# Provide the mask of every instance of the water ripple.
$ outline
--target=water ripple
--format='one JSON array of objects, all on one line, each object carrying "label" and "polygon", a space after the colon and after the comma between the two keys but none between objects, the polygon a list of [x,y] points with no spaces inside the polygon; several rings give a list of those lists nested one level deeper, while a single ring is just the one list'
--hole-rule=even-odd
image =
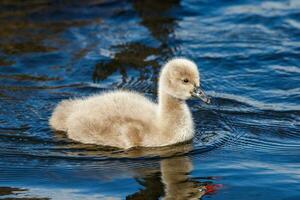
[{"label": "water ripple", "polygon": [[[31,191],[47,191],[44,196],[58,199],[57,191],[75,199],[112,197],[150,199],[149,195],[156,195],[154,199],[163,198],[166,187],[162,181],[160,162],[181,159],[171,166],[173,170],[182,164],[194,165],[194,170],[184,172],[185,180],[175,185],[182,193],[188,191],[184,186],[203,186],[218,181],[225,185],[224,191],[217,195],[209,194],[209,198],[237,199],[250,199],[254,196],[258,199],[298,199],[300,188],[297,179],[299,174],[300,126],[300,67],[299,62],[300,4],[298,0],[271,1],[205,1],[186,0],[158,1],[118,1],[94,0],[56,3],[46,0],[37,2],[5,1],[0,3],[0,156],[0,184],[14,188],[27,188]],[[194,60],[198,65],[201,72],[201,85],[212,98],[212,103],[207,105],[195,100],[187,101],[194,117],[196,135],[191,143],[152,149],[137,148],[126,151],[109,147],[81,144],[68,139],[65,133],[55,132],[49,128],[48,119],[55,105],[63,99],[81,97],[116,89],[136,90],[155,100],[160,66],[173,56],[185,56]],[[217,181],[207,177],[221,177]],[[46,188],[36,189],[37,185]],[[187,157],[192,161],[186,163]]]}]

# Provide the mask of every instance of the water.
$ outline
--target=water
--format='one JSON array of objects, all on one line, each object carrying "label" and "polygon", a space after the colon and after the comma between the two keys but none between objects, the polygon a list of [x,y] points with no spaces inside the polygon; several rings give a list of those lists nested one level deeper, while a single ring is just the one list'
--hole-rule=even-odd
[{"label": "water", "polygon": [[[116,1],[97,0],[83,1],[4,1],[0,3],[0,191],[0,198],[65,199],[173,199],[253,199],[296,200],[300,199],[300,39],[300,1],[251,1],[247,0],[227,1],[166,0]],[[202,86],[212,98],[212,105],[205,105],[193,100],[189,101],[196,125],[196,135],[192,143],[167,148],[124,151],[76,143],[70,140],[62,133],[53,132],[48,126],[48,119],[55,105],[63,99],[88,95],[116,88],[135,89],[151,98],[156,99],[157,78],[160,67],[165,61],[175,56],[185,56],[194,60],[202,73]]]}]

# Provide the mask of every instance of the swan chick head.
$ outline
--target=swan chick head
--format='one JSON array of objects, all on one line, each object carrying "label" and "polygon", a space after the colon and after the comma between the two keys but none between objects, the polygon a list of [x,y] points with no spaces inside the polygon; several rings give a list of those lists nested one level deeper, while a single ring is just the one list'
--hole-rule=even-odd
[{"label": "swan chick head", "polygon": [[166,63],[161,72],[159,82],[159,90],[175,98],[182,100],[186,100],[192,97],[197,97],[204,101],[204,102],[209,103],[210,101],[208,97],[205,94],[200,88],[200,74],[198,70],[197,65],[192,61],[185,58],[174,58]]}]

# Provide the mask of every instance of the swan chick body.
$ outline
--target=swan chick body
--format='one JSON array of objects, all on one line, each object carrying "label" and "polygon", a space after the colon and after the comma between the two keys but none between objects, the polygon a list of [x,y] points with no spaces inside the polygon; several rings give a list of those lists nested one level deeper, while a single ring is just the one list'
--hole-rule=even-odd
[{"label": "swan chick body", "polygon": [[49,120],[50,125],[53,129],[67,132],[69,138],[82,143],[110,146],[126,149],[139,146],[144,147],[156,147],[169,145],[191,140],[194,135],[193,121],[191,113],[185,101],[193,96],[201,98],[205,103],[210,101],[199,88],[199,73],[196,64],[189,60],[182,58],[177,58],[167,62],[161,71],[159,80],[158,99],[158,104],[151,101],[142,95],[135,92],[119,90],[96,95],[81,99],[65,100],[58,104]]}]

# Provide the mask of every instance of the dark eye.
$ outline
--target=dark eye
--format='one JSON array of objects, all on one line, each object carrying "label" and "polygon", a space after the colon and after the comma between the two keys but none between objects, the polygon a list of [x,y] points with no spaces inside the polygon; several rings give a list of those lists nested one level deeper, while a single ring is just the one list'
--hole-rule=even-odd
[{"label": "dark eye", "polygon": [[184,79],[183,81],[184,83],[188,83],[190,81],[188,79]]}]

